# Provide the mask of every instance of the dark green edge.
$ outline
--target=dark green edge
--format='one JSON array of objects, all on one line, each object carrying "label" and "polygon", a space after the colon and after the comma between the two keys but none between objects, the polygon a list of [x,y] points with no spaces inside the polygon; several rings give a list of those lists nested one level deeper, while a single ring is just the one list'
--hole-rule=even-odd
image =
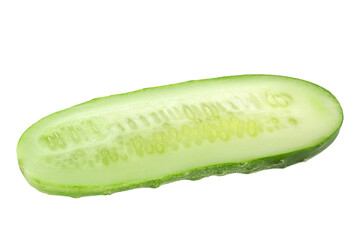
[{"label": "dark green edge", "polygon": [[[189,81],[162,86],[159,87],[167,87],[175,85],[185,84],[190,82],[216,80],[231,78],[264,76],[289,78],[294,80],[301,81],[317,86],[330,94],[338,104],[341,115],[341,121],[338,128],[328,137],[318,144],[314,146],[290,152],[262,158],[254,159],[237,163],[230,163],[220,164],[198,168],[176,174],[166,176],[148,181],[128,184],[129,183],[95,186],[79,186],[55,184],[44,181],[34,178],[23,169],[21,165],[21,159],[17,159],[22,173],[30,185],[42,192],[53,195],[69,196],[75,198],[86,196],[99,195],[109,195],[117,192],[124,191],[136,188],[146,188],[144,187],[156,188],[162,185],[176,181],[183,180],[196,180],[215,175],[221,176],[233,173],[242,173],[247,174],[257,172],[263,170],[277,168],[284,168],[294,164],[306,161],[324,150],[335,140],[340,130],[343,120],[343,112],[340,103],[333,94],[326,89],[318,85],[311,82],[295,78],[276,75],[254,74],[248,75],[240,75]],[[122,95],[129,94],[146,90],[150,90],[158,87],[147,88],[116,95]],[[105,97],[98,98],[73,106],[72,108],[94,101],[109,97]],[[35,123],[21,135],[19,142],[21,141],[22,137]],[[47,117],[66,110],[65,109],[49,115]]]}]

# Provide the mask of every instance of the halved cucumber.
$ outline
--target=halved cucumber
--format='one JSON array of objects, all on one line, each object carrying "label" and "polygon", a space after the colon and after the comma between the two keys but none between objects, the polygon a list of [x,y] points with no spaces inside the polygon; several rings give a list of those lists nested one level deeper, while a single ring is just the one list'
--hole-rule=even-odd
[{"label": "halved cucumber", "polygon": [[140,187],[157,187],[165,183],[183,179],[195,180],[212,175],[223,175],[231,173],[250,173],[269,168],[282,168],[306,160],[320,152],[332,143],[338,134],[343,118],[341,106],[334,96],[328,91],[314,84],[298,79],[280,76],[264,75],[244,75],[185,82],[177,84],[145,89],[129,93],[116,95],[95,99],[45,117],[33,125],[22,135],[17,148],[18,159],[21,171],[31,185],[44,193],[79,197],[88,195],[107,194]]}]

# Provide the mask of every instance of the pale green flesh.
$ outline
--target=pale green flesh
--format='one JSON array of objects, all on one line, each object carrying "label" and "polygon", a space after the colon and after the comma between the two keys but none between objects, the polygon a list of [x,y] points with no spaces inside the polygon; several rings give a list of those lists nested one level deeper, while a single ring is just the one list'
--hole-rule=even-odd
[{"label": "pale green flesh", "polygon": [[50,184],[68,186],[88,186],[129,185],[158,179],[166,176],[183,173],[198,168],[220,164],[237,163],[292,152],[317,145],[334,133],[340,127],[342,120],[342,111],[336,99],[329,92],[318,86],[301,80],[286,77],[262,75],[245,75],[197,81],[142,90],[133,93],[116,95],[98,99],[73,107],[46,117],[35,124],[25,132],[18,144],[18,156],[20,165],[25,176]]}]

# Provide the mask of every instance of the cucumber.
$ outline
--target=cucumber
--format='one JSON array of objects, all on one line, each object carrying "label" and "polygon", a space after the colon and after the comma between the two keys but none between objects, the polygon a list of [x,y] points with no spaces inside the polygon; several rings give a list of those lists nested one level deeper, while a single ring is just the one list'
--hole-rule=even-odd
[{"label": "cucumber", "polygon": [[270,168],[283,168],[308,159],[319,153],[331,144],[338,134],[343,121],[342,109],[338,101],[330,92],[319,86],[303,80],[283,76],[265,75],[242,75],[192,81],[170,85],[144,89],[133,92],[95,99],[52,114],[42,119],[27,129],[18,142],[17,153],[20,169],[27,181],[34,187],[44,193],[76,197],[106,194],[142,187],[157,187],[163,184],[183,179],[194,180],[213,175],[223,175],[231,173],[251,173]]}]

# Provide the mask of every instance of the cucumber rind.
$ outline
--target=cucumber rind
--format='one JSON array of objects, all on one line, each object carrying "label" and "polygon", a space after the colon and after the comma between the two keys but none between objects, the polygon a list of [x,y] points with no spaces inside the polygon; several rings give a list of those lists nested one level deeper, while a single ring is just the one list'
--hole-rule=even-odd
[{"label": "cucumber rind", "polygon": [[181,180],[198,180],[207,177],[216,175],[220,176],[235,173],[239,173],[248,174],[268,169],[283,168],[302,162],[306,161],[318,154],[328,147],[336,138],[340,130],[340,126],[336,131],[317,145],[291,152],[252,160],[238,163],[228,163],[209,166],[193,169],[189,171],[177,174],[169,175],[164,177],[143,182],[127,184],[127,183],[116,184],[100,186],[82,186],[64,185],[49,183],[45,181],[33,178],[20,166],[21,171],[31,186],[32,186],[41,192],[53,195],[59,195],[77,198],[86,196],[101,195],[109,195],[118,192],[139,188],[156,188],[165,184]]}]

